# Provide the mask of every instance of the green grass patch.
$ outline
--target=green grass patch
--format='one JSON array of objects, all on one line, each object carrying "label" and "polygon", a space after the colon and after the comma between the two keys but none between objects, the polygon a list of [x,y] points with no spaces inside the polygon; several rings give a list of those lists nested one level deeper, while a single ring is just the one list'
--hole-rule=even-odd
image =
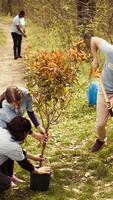
[{"label": "green grass patch", "polygon": [[[14,199],[19,200],[23,197],[27,200],[31,200],[29,199],[38,200],[36,199],[45,200],[43,199],[50,200],[89,200],[104,199],[112,197],[113,172],[112,166],[112,162],[107,163],[106,160],[112,153],[112,149],[111,134],[112,130],[110,125],[112,121],[109,121],[109,128],[108,137],[109,143],[106,147],[96,154],[92,154],[90,151],[90,148],[94,141],[96,136],[95,131],[95,107],[88,107],[86,102],[85,104],[84,102],[85,93],[83,96],[79,97],[79,99],[73,99],[73,102],[70,107],[67,111],[65,116],[63,116],[58,125],[53,126],[50,131],[50,135],[46,150],[46,155],[49,160],[50,164],[46,163],[44,165],[50,165],[53,170],[53,174],[51,180],[50,186],[50,190],[44,193],[34,192],[30,190],[29,185],[29,173],[22,170],[16,163],[15,170],[18,176],[25,179],[26,183],[23,185],[19,185],[18,189],[10,191],[7,199],[10,200]],[[41,150],[40,144],[29,136],[24,146],[30,152],[37,154],[39,154]],[[2,197],[3,198],[7,196],[5,193]],[[77,113],[79,109],[81,112]],[[106,184],[107,189],[104,188]]]}]

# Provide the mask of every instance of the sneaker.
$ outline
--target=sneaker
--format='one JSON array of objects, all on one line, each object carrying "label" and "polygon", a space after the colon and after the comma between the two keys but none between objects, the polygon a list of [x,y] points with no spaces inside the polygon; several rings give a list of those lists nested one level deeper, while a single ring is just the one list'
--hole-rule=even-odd
[{"label": "sneaker", "polygon": [[11,180],[14,184],[17,183],[21,183],[26,182],[24,180],[17,178],[14,174],[11,178]]},{"label": "sneaker", "polygon": [[98,140],[100,139],[96,139],[95,144],[93,145],[91,150],[93,153],[96,152],[101,149],[101,148],[104,144],[106,142],[102,141]]}]

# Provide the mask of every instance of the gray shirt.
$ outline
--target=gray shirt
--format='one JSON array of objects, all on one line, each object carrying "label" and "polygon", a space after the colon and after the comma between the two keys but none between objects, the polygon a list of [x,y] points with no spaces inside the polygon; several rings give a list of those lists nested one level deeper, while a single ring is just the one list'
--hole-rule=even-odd
[{"label": "gray shirt", "polygon": [[22,98],[21,102],[20,107],[19,109],[15,109],[15,107],[8,103],[7,100],[4,100],[2,103],[2,107],[5,113],[7,113],[8,117],[9,119],[10,117],[10,120],[14,118],[16,116],[23,116],[25,112],[26,111],[31,112],[33,111],[32,104],[32,99],[31,95],[30,95],[28,90],[26,88],[20,87],[19,88],[22,92],[23,95]]},{"label": "gray shirt", "polygon": [[18,144],[19,143],[13,140],[11,135],[8,130],[4,129],[0,127],[0,165],[4,163],[8,158],[13,159],[11,160],[21,161],[25,159],[25,156],[24,156],[21,146]]},{"label": "gray shirt", "polygon": [[16,115],[15,114],[11,112],[12,113],[6,113],[1,107],[0,112],[0,127],[5,128],[6,128],[6,122],[10,122],[10,120],[14,118]]},{"label": "gray shirt", "polygon": [[106,92],[109,93],[113,93],[113,45],[112,45],[106,41],[104,39],[101,43],[100,41],[99,48],[104,54],[105,56],[105,61],[104,66],[101,77],[103,81],[105,88]]}]

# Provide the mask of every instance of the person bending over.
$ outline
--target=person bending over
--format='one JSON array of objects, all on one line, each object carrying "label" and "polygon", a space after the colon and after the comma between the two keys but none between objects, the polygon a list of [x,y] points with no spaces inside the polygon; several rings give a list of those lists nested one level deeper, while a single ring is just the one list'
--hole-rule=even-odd
[{"label": "person bending over", "polygon": [[[27,89],[25,88],[13,86],[12,87],[8,87],[5,92],[1,95],[1,101],[0,99],[1,107],[3,112],[1,113],[0,114],[0,127],[1,125],[4,129],[6,125],[6,122],[8,122],[16,116],[23,116],[26,111],[30,119],[34,125],[38,132],[32,132],[31,135],[34,138],[38,140],[43,143],[44,142],[46,142],[48,138],[45,132],[45,129],[41,126],[39,121],[36,116],[35,112],[33,110],[33,102],[32,97]],[[16,182],[20,182],[22,181],[12,174],[12,170],[9,175],[15,183]],[[12,165],[15,163],[12,161],[10,159],[9,163],[10,167]],[[10,163],[12,162],[12,164]]]},{"label": "person bending over", "polygon": [[20,166],[24,169],[30,172],[40,174],[46,173],[50,173],[51,172],[50,167],[45,167],[35,168],[28,159],[34,160],[35,161],[39,161],[40,159],[40,157],[36,155],[33,155],[22,150],[21,145],[20,145],[25,139],[32,131],[31,128],[31,124],[29,120],[25,118],[20,116],[17,116],[11,120],[7,125],[5,129],[1,127],[0,128],[0,192],[1,192],[11,187],[11,180],[9,176],[8,175],[9,165],[8,160],[13,160],[17,161]]}]

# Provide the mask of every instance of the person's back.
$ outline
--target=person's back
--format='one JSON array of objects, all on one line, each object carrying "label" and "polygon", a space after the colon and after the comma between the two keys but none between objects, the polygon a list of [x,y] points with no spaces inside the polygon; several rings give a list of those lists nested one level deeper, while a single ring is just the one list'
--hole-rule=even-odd
[{"label": "person's back", "polygon": [[8,122],[16,116],[12,113],[11,114],[13,115],[10,115],[10,112],[9,115],[6,111],[5,113],[5,110],[1,108],[0,111],[0,127],[5,128],[6,128],[6,123]]},{"label": "person's back", "polygon": [[13,160],[19,160],[17,161],[24,159],[21,147],[20,146],[16,141],[14,141],[11,135],[7,129],[4,129],[0,127],[0,165],[5,162],[8,158],[11,158]]}]

